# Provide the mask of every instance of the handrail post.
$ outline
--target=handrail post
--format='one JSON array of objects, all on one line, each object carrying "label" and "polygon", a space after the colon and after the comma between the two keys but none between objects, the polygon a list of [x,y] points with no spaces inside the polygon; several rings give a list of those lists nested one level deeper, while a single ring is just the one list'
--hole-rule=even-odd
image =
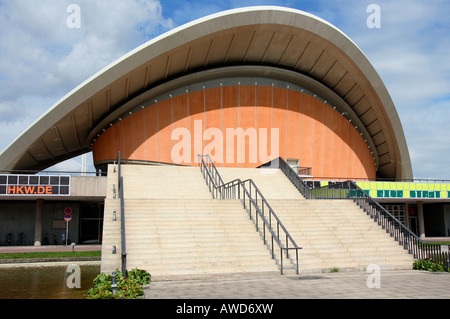
[{"label": "handrail post", "polygon": [[283,271],[283,250],[284,249],[280,248],[280,257],[281,255],[280,259],[281,263],[280,261],[281,268],[281,272],[282,276],[284,274]]}]

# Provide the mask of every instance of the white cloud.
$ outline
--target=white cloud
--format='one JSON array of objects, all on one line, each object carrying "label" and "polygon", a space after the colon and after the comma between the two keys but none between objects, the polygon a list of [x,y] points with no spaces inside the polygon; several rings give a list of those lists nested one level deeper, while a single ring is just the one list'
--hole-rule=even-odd
[{"label": "white cloud", "polygon": [[[338,0],[331,3],[323,1],[314,13],[336,25],[358,45],[371,62],[385,84],[393,100],[400,117],[410,153],[414,176],[418,178],[437,178],[450,179],[450,171],[447,167],[450,156],[450,145],[444,136],[450,128],[450,61],[447,56],[450,51],[450,22],[447,17],[450,12],[450,2],[441,0],[429,1],[399,0],[395,1],[381,0],[367,2]],[[379,5],[381,16],[381,29],[368,29],[366,22],[368,16],[367,7],[371,2]]]},{"label": "white cloud", "polygon": [[71,13],[65,9],[74,1],[64,0],[57,1],[51,0],[22,0],[20,1],[0,1],[0,29],[2,33],[0,40],[0,110],[2,131],[9,131],[1,137],[0,144],[2,148],[61,97],[92,75],[124,54],[165,30],[170,29],[173,25],[172,21],[163,17],[161,4],[155,0],[95,0],[77,0],[80,10],[81,28],[69,28],[66,22]]},{"label": "white cloud", "polygon": [[448,139],[448,132],[450,128],[449,122],[450,100],[444,100],[446,101],[436,102],[425,107],[416,109],[412,112],[405,114],[404,119],[408,126],[407,134],[410,139],[409,145],[411,158],[416,170],[420,175],[415,176],[419,178],[440,179],[450,179],[449,161],[450,155],[450,143]]}]

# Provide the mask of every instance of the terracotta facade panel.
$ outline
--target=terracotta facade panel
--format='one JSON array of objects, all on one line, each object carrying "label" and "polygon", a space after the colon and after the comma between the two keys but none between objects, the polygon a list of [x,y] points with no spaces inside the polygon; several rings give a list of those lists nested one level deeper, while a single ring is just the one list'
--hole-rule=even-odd
[{"label": "terracotta facade panel", "polygon": [[158,116],[157,118],[158,112],[157,105],[152,105],[152,106],[145,108],[143,112],[145,133],[145,146],[144,148],[145,152],[145,156],[144,160],[147,160],[153,162],[159,162],[158,137]]},{"label": "terracotta facade panel", "polygon": [[[235,167],[237,152],[237,142],[233,136],[233,143],[228,141],[229,137],[228,138],[227,130],[232,133],[234,133],[235,129],[239,127],[239,102],[238,98],[239,94],[239,88],[236,86],[228,86],[222,88],[222,102],[223,110],[222,108],[223,124],[224,146],[224,157],[223,162],[219,164],[224,167]],[[227,140],[228,144],[225,144]]]},{"label": "terracotta facade panel", "polygon": [[[223,143],[218,135],[218,130],[222,130],[222,118],[221,111],[222,105],[221,92],[221,88],[219,87],[217,88],[211,88],[205,90],[205,114],[201,139],[202,141],[202,155],[206,152],[215,159],[217,158],[217,161],[221,162],[223,157],[222,147]],[[196,138],[200,138],[197,135]]]},{"label": "terracotta facade panel", "polygon": [[241,132],[238,135],[236,139],[237,143],[236,150],[236,156],[238,167],[256,167],[257,163],[256,134],[255,130],[256,126],[256,86],[241,86],[239,98],[240,98],[239,113],[239,128]]},{"label": "terracotta facade panel", "polygon": [[302,115],[301,110],[301,105],[302,101],[301,97],[301,93],[296,91],[291,90],[287,93],[289,94],[288,100],[287,129],[287,138],[286,149],[287,151],[286,158],[293,159],[300,159],[300,149],[301,127],[301,119]]},{"label": "terracotta facade panel", "polygon": [[191,163],[196,164],[197,162],[197,155],[202,153],[203,147],[202,140],[197,147],[194,141],[195,134],[196,132],[194,131],[199,125],[200,129],[200,134],[202,134],[204,117],[204,90],[194,92],[190,92],[188,96],[189,112],[188,128],[189,128],[191,144]]},{"label": "terracotta facade panel", "polygon": [[145,150],[145,138],[144,119],[144,115],[143,111],[139,111],[132,116],[131,119],[133,142],[132,144],[133,146],[132,154],[130,156],[131,159],[139,160],[146,157]]},{"label": "terracotta facade panel", "polygon": [[274,88],[273,101],[274,105],[273,106],[273,128],[279,128],[279,156],[285,158],[286,158],[286,148],[287,138],[286,134],[287,120],[287,90],[279,88]]},{"label": "terracotta facade panel", "polygon": [[[243,86],[236,85],[202,89],[157,102],[118,122],[103,133],[93,144],[94,162],[114,161],[117,157],[117,152],[121,151],[122,159],[189,165],[197,165],[197,153],[209,153],[213,158],[217,166],[234,167],[256,167],[280,156],[286,159],[299,159],[300,167],[311,167],[313,176],[317,177],[354,178],[368,177],[375,178],[376,170],[370,150],[359,133],[351,123],[331,107],[310,95],[286,88],[253,85]],[[278,129],[278,135],[271,136],[274,129]],[[276,153],[271,149],[276,144]],[[181,157],[183,162],[177,162]]]},{"label": "terracotta facade panel", "polygon": [[258,136],[258,161],[257,165],[263,164],[275,158],[279,158],[279,146],[272,153],[272,147],[276,146],[276,143],[272,139],[273,134],[275,134],[272,130],[272,126],[273,110],[272,106],[273,98],[273,87],[257,87],[257,104],[256,117],[257,121],[256,128]]},{"label": "terracotta facade panel", "polygon": [[[300,157],[300,166],[305,167],[313,167],[313,153],[314,119],[314,98],[306,94],[302,94],[302,106],[301,129]],[[314,169],[313,170],[312,174],[315,174]]]}]

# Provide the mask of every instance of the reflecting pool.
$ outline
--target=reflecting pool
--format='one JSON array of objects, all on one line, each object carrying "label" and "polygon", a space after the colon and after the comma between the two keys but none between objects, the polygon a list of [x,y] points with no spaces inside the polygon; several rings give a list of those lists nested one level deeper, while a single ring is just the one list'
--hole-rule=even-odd
[{"label": "reflecting pool", "polygon": [[[92,286],[93,279],[100,273],[100,264],[74,264],[67,263],[62,265],[27,266],[0,268],[0,299],[87,299],[87,292]],[[78,265],[80,268],[72,267],[68,267],[71,265]],[[79,283],[80,288],[72,287]],[[80,274],[76,279],[77,274]]]}]

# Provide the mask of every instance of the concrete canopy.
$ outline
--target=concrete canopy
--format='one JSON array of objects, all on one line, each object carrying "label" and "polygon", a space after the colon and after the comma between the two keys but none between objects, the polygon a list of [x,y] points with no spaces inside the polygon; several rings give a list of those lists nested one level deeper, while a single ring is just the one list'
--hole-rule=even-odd
[{"label": "concrete canopy", "polygon": [[361,132],[374,152],[374,160],[377,166],[379,176],[393,178],[412,178],[412,171],[408,149],[398,114],[386,88],[375,70],[363,53],[345,34],[324,20],[302,11],[280,7],[248,7],[217,13],[176,28],[138,47],[96,74],[77,87],[60,100],[10,144],[0,155],[0,170],[41,170],[68,159],[90,151],[93,139],[99,134],[103,124],[115,116],[119,117],[142,100],[140,96],[148,97],[151,90],[181,78],[195,78],[195,74],[207,73],[210,77],[216,70],[222,77],[224,68],[242,68],[243,72],[259,72],[266,76],[291,80],[297,73],[299,79],[310,79],[312,87],[325,88],[333,93],[333,102],[343,105],[344,113],[360,126]]}]

